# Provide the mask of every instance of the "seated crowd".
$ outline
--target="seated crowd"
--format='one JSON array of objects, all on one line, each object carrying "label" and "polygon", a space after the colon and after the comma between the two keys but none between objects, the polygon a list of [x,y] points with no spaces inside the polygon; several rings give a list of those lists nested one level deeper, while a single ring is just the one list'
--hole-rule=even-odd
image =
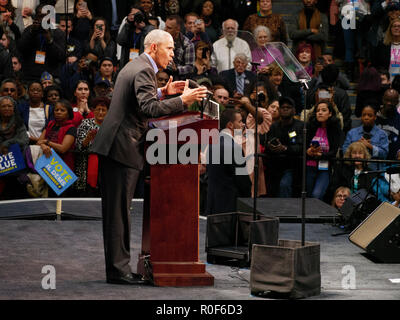
[{"label": "seated crowd", "polygon": [[[400,111],[399,102],[400,80],[400,19],[400,5],[395,1],[358,1],[360,18],[355,29],[343,29],[341,11],[347,1],[302,0],[303,8],[293,16],[290,24],[286,25],[281,15],[273,13],[273,0],[243,1],[204,0],[186,1],[155,1],[143,0],[107,1],[77,0],[66,9],[64,1],[29,1],[29,6],[23,1],[0,0],[0,153],[7,154],[10,145],[18,144],[28,167],[15,174],[0,176],[0,199],[56,196],[44,186],[34,169],[34,163],[42,153],[48,157],[54,149],[79,178],[63,196],[99,196],[96,156],[90,153],[90,146],[107,113],[119,71],[143,51],[144,38],[153,29],[160,28],[170,33],[175,44],[173,62],[157,74],[158,87],[165,86],[171,75],[174,80],[193,79],[213,92],[213,99],[218,103],[221,116],[221,130],[234,137],[233,130],[241,130],[243,135],[241,145],[244,155],[251,158],[256,146],[262,157],[251,162],[247,178],[233,191],[236,195],[255,196],[255,177],[251,166],[258,168],[257,196],[276,197],[298,197],[301,193],[304,119],[306,122],[306,196],[320,199],[340,209],[345,198],[361,189],[373,191],[374,177],[382,187],[376,193],[380,199],[398,204],[400,200],[400,178],[366,175],[361,172],[381,169],[376,164],[362,161],[336,161],[340,158],[355,159],[397,160],[400,155]],[[312,79],[306,91],[299,82],[292,82],[279,66],[284,61],[283,52],[265,49],[269,42],[282,42],[290,45],[293,54]],[[221,180],[218,167],[202,166],[200,183],[211,190],[222,190],[213,184]],[[56,7],[56,27],[43,29],[45,14],[41,9],[48,4]],[[347,91],[354,80],[358,82],[354,115],[361,118],[360,125],[353,125],[351,103]],[[212,213],[224,211],[217,203],[202,201],[201,212]],[[257,127],[258,137],[251,139],[247,132]],[[335,63],[337,57],[344,61],[343,73]],[[334,39],[334,51],[327,46],[328,39]],[[233,187],[232,180],[226,179],[226,186]],[[209,192],[209,197],[216,201],[218,197]]]}]

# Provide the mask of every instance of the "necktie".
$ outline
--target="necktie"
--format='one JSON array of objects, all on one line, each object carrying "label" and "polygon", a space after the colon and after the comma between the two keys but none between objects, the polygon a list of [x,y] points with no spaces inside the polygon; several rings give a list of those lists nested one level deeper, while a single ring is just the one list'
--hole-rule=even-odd
[{"label": "necktie", "polygon": [[228,56],[229,54],[228,60],[229,58],[228,63],[228,69],[231,69],[231,49],[233,45],[232,41],[228,41],[227,43],[228,51],[229,51]]},{"label": "necktie", "polygon": [[239,75],[237,75],[236,79],[236,83],[237,91],[238,93],[243,94],[244,92],[244,75],[243,73]]}]

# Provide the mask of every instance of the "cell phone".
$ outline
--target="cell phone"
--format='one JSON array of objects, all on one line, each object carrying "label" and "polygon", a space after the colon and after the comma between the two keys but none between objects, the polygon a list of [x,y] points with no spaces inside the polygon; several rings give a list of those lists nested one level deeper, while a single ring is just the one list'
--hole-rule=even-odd
[{"label": "cell phone", "polygon": [[101,32],[103,30],[102,27],[103,26],[97,25],[96,24],[96,29],[100,30]]},{"label": "cell phone", "polygon": [[273,138],[269,141],[270,144],[274,146],[278,146],[279,144],[278,138],[275,137]]},{"label": "cell phone", "polygon": [[207,58],[207,53],[209,50],[209,48],[205,47],[202,49],[202,57],[203,59]]},{"label": "cell phone", "polygon": [[319,141],[313,140],[311,143],[312,146],[316,148],[320,146],[320,145]]},{"label": "cell phone", "polygon": [[331,95],[329,91],[322,90],[318,92],[318,95],[319,99],[331,99]]},{"label": "cell phone", "polygon": [[80,9],[85,10],[87,9],[87,3],[85,2],[81,2],[79,5]]},{"label": "cell phone", "polygon": [[367,140],[371,139],[372,136],[371,133],[365,132],[363,134],[363,138]]}]

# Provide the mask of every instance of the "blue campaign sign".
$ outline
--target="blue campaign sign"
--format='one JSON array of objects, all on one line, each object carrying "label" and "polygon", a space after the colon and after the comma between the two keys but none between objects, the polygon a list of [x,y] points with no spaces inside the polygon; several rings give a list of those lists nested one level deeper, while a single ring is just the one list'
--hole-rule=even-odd
[{"label": "blue campaign sign", "polygon": [[56,153],[52,148],[52,154],[48,159],[44,154],[36,161],[35,168],[38,173],[46,182],[53,190],[57,195],[61,194],[73,184],[77,179],[76,175],[74,173],[62,159]]},{"label": "blue campaign sign", "polygon": [[26,167],[25,164],[24,158],[20,149],[20,146],[17,144],[13,144],[8,147],[8,152],[6,155],[0,154],[0,176],[3,176],[23,169]]}]

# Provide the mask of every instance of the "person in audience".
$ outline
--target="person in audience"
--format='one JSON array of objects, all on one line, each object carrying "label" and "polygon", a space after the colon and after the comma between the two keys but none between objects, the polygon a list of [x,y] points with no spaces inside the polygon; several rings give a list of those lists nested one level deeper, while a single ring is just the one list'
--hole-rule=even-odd
[{"label": "person in audience", "polygon": [[297,49],[296,53],[296,57],[302,66],[307,72],[310,76],[311,77],[313,77],[314,71],[314,64],[315,58],[313,48],[310,44],[300,44]]},{"label": "person in audience", "polygon": [[[235,143],[234,136],[243,130],[244,126],[240,112],[233,109],[225,109],[220,118],[220,124],[221,132],[218,144],[212,145],[208,148],[209,152],[209,159],[212,159],[213,152],[219,152],[220,165],[211,162],[207,164],[208,181],[207,200],[206,215],[228,212],[236,212],[237,197],[249,197],[251,194],[251,182],[249,177],[246,173],[245,162],[240,163],[232,156],[233,163],[225,163],[223,154],[242,154],[242,146]],[[237,169],[242,169],[239,175]]]},{"label": "person in audience", "polygon": [[92,31],[90,36],[89,47],[90,50],[93,50],[99,58],[105,57],[109,57],[115,60],[116,58],[116,43],[111,36],[109,28],[105,19],[103,18],[96,18],[93,22],[93,26]]},{"label": "person in audience", "polygon": [[267,109],[270,113],[272,118],[272,123],[273,123],[277,122],[280,118],[280,112],[279,107],[280,109],[279,103],[279,99],[273,99],[268,105]]},{"label": "person in audience", "polygon": [[40,81],[42,85],[43,89],[44,89],[49,86],[54,85],[54,79],[52,75],[46,71],[44,72],[43,72],[40,78]]},{"label": "person in audience", "polygon": [[111,84],[107,79],[99,78],[95,81],[95,83],[93,89],[93,95],[95,98],[100,97],[112,97],[113,88]]},{"label": "person in audience", "polygon": [[213,93],[213,100],[218,103],[220,107],[220,111],[222,111],[226,108],[227,108],[229,101],[229,92],[224,87],[220,87],[220,88],[215,89]]},{"label": "person in audience", "polygon": [[51,156],[52,152],[52,148],[63,160],[71,170],[74,170],[74,153],[73,153],[75,142],[77,129],[72,122],[74,115],[71,104],[66,100],[59,100],[56,104],[53,110],[53,116],[54,120],[51,120],[43,131],[36,144],[40,146],[44,154],[47,158]]},{"label": "person in audience", "polygon": [[[331,181],[329,186],[332,193],[339,187],[345,187],[349,188],[351,194],[355,193],[362,189],[373,191],[370,188],[373,177],[371,174],[364,174],[361,172],[371,170],[369,167],[367,162],[355,161],[357,162],[344,161],[346,162],[337,162],[334,167]],[[344,155],[344,158],[351,159],[360,159],[367,160],[371,158],[371,156],[363,142],[357,141],[349,145]],[[329,195],[328,199],[332,199]]]},{"label": "person in audience", "polygon": [[374,105],[379,104],[382,99],[383,94],[382,90],[381,79],[380,75],[377,70],[373,67],[366,67],[360,77],[357,90],[356,104],[355,108],[355,112],[356,117],[360,117],[362,109],[367,101],[375,101]]},{"label": "person in audience", "polygon": [[62,31],[63,31],[66,36],[67,46],[67,61],[71,64],[78,60],[82,56],[83,52],[83,49],[80,41],[73,36],[72,37],[73,31],[73,23],[72,18],[70,18],[64,15],[60,16],[59,24],[58,28]]},{"label": "person in audience", "polygon": [[93,118],[93,112],[89,109],[90,101],[90,94],[91,94],[89,85],[87,81],[79,80],[74,92],[74,97],[72,105],[73,111],[73,117],[72,121],[76,128],[80,125],[83,119],[89,118]]},{"label": "person in audience", "polygon": [[281,97],[278,102],[279,116],[278,120],[272,123],[270,130],[267,135],[265,143],[266,165],[265,178],[266,176],[268,194],[272,197],[289,197],[298,196],[300,172],[299,160],[302,154],[303,136],[303,122],[294,118],[295,112],[295,102],[289,97]]},{"label": "person in audience", "polygon": [[28,87],[28,91],[29,101],[22,103],[18,105],[18,110],[23,120],[28,132],[29,139],[31,144],[36,144],[49,121],[53,119],[53,110],[52,106],[45,106],[43,102],[43,88],[40,82],[34,80]]},{"label": "person in audience", "polygon": [[78,40],[82,49],[85,50],[87,44],[90,39],[91,27],[93,17],[90,9],[90,5],[87,1],[81,0],[75,0],[74,5],[74,12],[73,16],[72,21],[73,28],[71,32],[71,36]]},{"label": "person in audience", "polygon": [[[213,67],[217,68],[219,73],[223,71],[233,69],[233,61],[236,55],[240,53],[244,54],[247,58],[247,62],[251,61],[251,51],[249,46],[247,42],[237,37],[238,29],[239,25],[237,21],[232,19],[228,19],[222,23],[223,36],[224,37],[220,39],[213,43],[213,50],[211,58],[211,63]],[[252,66],[248,65],[246,67],[249,71]]]},{"label": "person in audience", "polygon": [[293,15],[292,22],[289,26],[289,36],[293,42],[293,52],[296,52],[299,44],[305,42],[312,45],[315,57],[318,58],[323,52],[328,40],[328,30],[329,28],[327,16],[319,11],[316,7],[317,0],[302,0],[304,7],[297,15]]},{"label": "person in audience", "polygon": [[185,32],[186,30],[185,35],[191,42],[195,44],[200,41],[206,42],[207,44],[212,45],[207,33],[205,31],[205,25],[203,20],[199,17],[197,13],[193,12],[189,12],[191,13],[186,14],[184,20]]},{"label": "person in audience", "polygon": [[[11,145],[16,144],[20,147],[21,153],[24,153],[25,148],[28,146],[29,140],[24,123],[16,112],[16,101],[9,96],[2,96],[0,99],[0,156],[7,154]],[[20,172],[12,173],[0,177],[0,199],[15,199],[22,198],[27,194],[24,190],[23,185],[19,182]]]},{"label": "person in audience", "polygon": [[182,20],[180,16],[176,15],[168,16],[165,25],[165,30],[171,35],[174,40],[175,47],[174,48],[174,59],[167,68],[175,78],[186,79],[193,71],[193,67],[195,60],[195,53],[194,44],[181,32],[181,28]]},{"label": "person in audience", "polygon": [[[343,145],[343,152],[346,152],[347,148],[354,142],[358,141],[362,143],[367,149],[370,154],[372,159],[386,159],[389,149],[389,142],[388,137],[385,131],[377,127],[375,123],[376,119],[377,108],[369,103],[366,103],[362,111],[361,117],[362,125],[358,127],[352,129],[347,133],[345,141]],[[375,164],[371,163],[370,167],[373,169],[377,169],[377,166]]]},{"label": "person in audience", "polygon": [[235,98],[239,98],[243,96],[246,91],[254,86],[256,80],[256,76],[250,71],[246,70],[246,65],[247,67],[249,61],[246,55],[242,53],[239,53],[235,55],[233,62],[233,68],[231,69],[220,72],[219,76],[224,82],[224,86],[230,91],[231,95]]},{"label": "person in audience", "polygon": [[220,27],[220,20],[218,17],[219,8],[215,2],[216,1],[206,0],[200,4],[199,9],[197,9],[197,13],[198,13],[200,18],[204,21],[205,26],[205,30],[210,40],[212,44],[219,39],[220,33],[219,31]]},{"label": "person in audience", "polygon": [[[157,16],[157,11],[154,5],[155,5],[153,0],[140,0],[139,2],[142,10],[149,22],[151,24],[156,28],[154,29],[159,29],[164,30],[165,24],[165,23],[160,16]],[[156,21],[155,23],[151,23],[151,20]]]},{"label": "person in audience", "polygon": [[170,77],[168,73],[162,70],[159,70],[156,75],[157,81],[157,87],[160,88],[164,87],[167,84]]},{"label": "person in audience", "polygon": [[[269,65],[275,62],[274,58],[278,60],[281,64],[284,64],[284,60],[282,54],[279,49],[272,47],[266,48],[267,44],[271,41],[271,33],[268,27],[263,26],[259,26],[254,29],[253,34],[256,41],[257,45],[251,52],[252,56],[252,63],[257,63],[260,65],[253,65],[253,71],[254,73],[257,69],[260,74],[268,74],[270,70]],[[270,54],[271,51],[273,55]]]},{"label": "person in audience", "polygon": [[1,83],[0,92],[0,96],[8,96],[12,97],[15,101],[18,101],[18,92],[17,83],[12,79],[6,79]]},{"label": "person in audience", "polygon": [[62,89],[59,87],[55,85],[53,85],[46,87],[44,90],[43,100],[45,104],[49,104],[53,106],[54,108],[55,103],[64,97],[63,96]]},{"label": "person in audience", "polygon": [[336,190],[332,199],[331,205],[335,208],[339,210],[340,210],[346,200],[350,195],[350,189],[346,187],[338,187]]},{"label": "person in audience", "polygon": [[110,100],[106,97],[97,97],[92,102],[92,109],[94,114],[94,118],[84,119],[78,128],[76,142],[76,148],[78,152],[76,159],[76,167],[75,172],[78,178],[77,182],[75,184],[75,188],[79,194],[90,196],[99,196],[98,185],[97,187],[98,162],[97,155],[93,154],[88,154],[88,151],[106,115],[110,105]]},{"label": "person in audience", "polygon": [[109,81],[112,86],[115,82],[117,76],[114,71],[114,66],[113,59],[109,57],[104,57],[99,60],[99,69],[95,76],[95,81],[99,79],[104,79]]},{"label": "person in audience", "polygon": [[336,116],[336,113],[331,102],[319,102],[315,107],[307,123],[307,138],[306,142],[307,150],[306,184],[307,190],[307,196],[323,200],[326,191],[329,185],[331,165],[330,162],[335,158],[342,141],[343,132],[340,127],[340,123]]},{"label": "person in audience", "polygon": [[263,26],[267,27],[270,31],[270,41],[277,42],[282,42],[287,44],[287,35],[286,26],[284,21],[281,15],[272,13],[272,0],[259,0],[259,8],[258,12],[247,17],[245,22],[242,28],[247,31],[252,32],[259,26]]},{"label": "person in audience", "polygon": [[144,52],[144,39],[149,32],[155,28],[151,25],[150,25],[147,18],[140,9],[136,6],[131,6],[131,8],[126,20],[126,21],[118,35],[117,39],[117,43],[121,46],[120,69],[122,69],[127,63],[131,61],[140,54]]},{"label": "person in audience", "polygon": [[211,46],[207,43],[202,41],[198,41],[195,45],[195,51],[196,61],[195,59],[193,74],[189,77],[192,79],[197,80],[204,77],[209,78],[212,82],[216,81],[218,74],[216,69],[211,66],[210,55],[211,57]]},{"label": "person in audience", "polygon": [[15,22],[19,28],[20,32],[21,31],[33,24],[33,17],[35,13],[35,8],[39,5],[40,1],[38,0],[11,0],[12,6],[16,8],[15,15]]},{"label": "person in audience", "polygon": [[31,81],[40,79],[41,74],[46,71],[53,75],[57,79],[59,75],[59,69],[64,62],[66,57],[65,50],[65,35],[61,30],[48,28],[49,29],[43,29],[42,22],[46,15],[41,12],[44,5],[40,4],[36,9],[36,12],[33,24],[24,30],[21,37],[17,43],[17,48],[22,56],[22,64],[25,76],[27,81]]}]

